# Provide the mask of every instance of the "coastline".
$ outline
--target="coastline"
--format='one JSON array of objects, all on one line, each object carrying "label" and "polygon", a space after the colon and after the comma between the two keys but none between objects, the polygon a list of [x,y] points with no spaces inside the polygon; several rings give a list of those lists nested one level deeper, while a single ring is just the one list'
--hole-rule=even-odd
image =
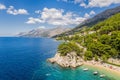
[{"label": "coastline", "polygon": [[65,67],[63,68],[67,67],[71,68],[82,67],[82,66],[91,70],[100,72],[100,74],[104,74],[105,76],[109,76],[112,80],[114,77],[115,80],[119,80],[120,78],[120,67],[106,63],[105,63],[98,61],[93,61],[95,60],[89,61],[85,61],[80,57],[77,56],[75,52],[72,52],[68,54],[65,56],[60,56],[60,53],[56,53],[54,57],[47,59],[47,61],[53,63],[53,64],[56,63],[62,67]]},{"label": "coastline", "polygon": [[[96,69],[97,71],[104,72],[106,76],[107,75],[113,77],[118,80],[118,77],[120,80],[120,67],[119,67],[112,65],[105,63],[101,64],[100,62],[96,62],[96,64],[94,64],[90,61],[86,62],[84,62],[83,66],[85,66],[94,70]],[[110,67],[112,66],[112,68]]]},{"label": "coastline", "polygon": [[62,67],[74,67],[72,68],[78,67],[83,65],[96,66],[94,67],[104,68],[117,73],[120,74],[120,67],[106,63],[104,63],[100,61],[93,61],[95,60],[89,61],[85,61],[80,57],[79,57],[74,53],[76,52],[72,52],[67,55],[65,56],[60,56],[60,53],[56,53],[54,57],[46,59],[48,60],[46,61],[53,63],[53,64],[56,63]]},{"label": "coastline", "polygon": [[[74,57],[74,58],[69,59],[70,56],[71,58],[71,55],[69,55],[69,58],[68,56],[64,57],[61,57],[58,53],[52,58],[48,58],[50,59],[46,60],[54,64],[55,63],[56,63],[62,67],[67,67],[74,68],[78,67],[85,66],[88,68],[92,67],[90,68],[95,71],[95,70],[99,71],[104,72],[106,76],[111,76],[117,79],[118,80],[118,77],[120,80],[120,67],[105,63],[101,63],[100,61],[93,61],[95,60],[89,61],[85,61],[81,59],[77,62],[73,60],[77,58]],[[73,53],[72,56],[73,57],[73,54],[75,56]],[[76,64],[80,63],[79,64],[79,65]]]},{"label": "coastline", "polygon": [[98,68],[107,69],[105,70],[111,71],[120,75],[120,71],[119,71],[112,69],[111,69],[107,67],[105,67],[101,65],[94,65],[87,63],[82,64],[85,65],[86,65]]}]

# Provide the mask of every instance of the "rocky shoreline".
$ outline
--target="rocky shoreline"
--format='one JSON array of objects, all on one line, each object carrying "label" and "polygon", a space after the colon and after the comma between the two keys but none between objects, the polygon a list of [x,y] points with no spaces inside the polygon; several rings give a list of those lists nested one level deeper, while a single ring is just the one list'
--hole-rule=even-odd
[{"label": "rocky shoreline", "polygon": [[84,64],[82,63],[84,62],[82,58],[78,56],[77,56],[75,52],[72,52],[70,53],[65,56],[61,56],[60,53],[56,53],[56,54],[53,58],[49,58],[47,61],[52,63],[56,63],[61,66],[64,67],[68,67],[75,68]]},{"label": "rocky shoreline", "polygon": [[78,56],[77,56],[75,52],[72,52],[70,53],[65,56],[61,56],[60,53],[56,53],[54,57],[52,58],[47,59],[47,61],[52,63],[52,64],[56,63],[62,67],[65,68],[71,67],[69,68],[74,68],[84,65],[90,66],[101,69],[104,69],[108,71],[112,71],[114,73],[118,75],[120,75],[120,67],[113,65],[101,62],[102,61],[97,61],[93,60],[89,61],[84,61],[82,57]]}]

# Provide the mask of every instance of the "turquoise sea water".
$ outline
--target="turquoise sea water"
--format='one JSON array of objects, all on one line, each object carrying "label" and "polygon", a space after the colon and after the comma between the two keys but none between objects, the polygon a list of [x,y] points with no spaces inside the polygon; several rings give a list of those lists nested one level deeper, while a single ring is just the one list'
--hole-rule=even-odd
[{"label": "turquoise sea water", "polygon": [[57,49],[57,47],[60,42],[54,41],[53,39],[43,38],[26,38],[8,37],[1,37],[0,40],[0,80],[120,80],[120,79],[114,79],[116,78],[109,76],[104,77],[106,78],[100,78],[99,75],[104,73],[100,72],[99,73],[99,74],[95,76],[94,74],[93,76],[93,72],[97,70],[98,69],[91,69],[88,71],[83,71],[83,69],[88,66],[85,66],[79,67],[75,69],[63,68],[62,68],[56,64],[53,64],[46,62],[46,59],[50,57],[54,56],[55,53]]}]

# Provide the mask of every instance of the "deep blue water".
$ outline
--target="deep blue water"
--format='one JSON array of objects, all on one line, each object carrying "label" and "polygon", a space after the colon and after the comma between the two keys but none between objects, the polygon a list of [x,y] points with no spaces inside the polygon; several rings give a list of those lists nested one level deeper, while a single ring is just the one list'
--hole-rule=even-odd
[{"label": "deep blue water", "polygon": [[70,68],[65,69],[60,67],[56,64],[51,64],[47,62],[46,61],[47,58],[54,56],[55,53],[57,49],[57,47],[60,42],[54,41],[53,39],[43,38],[26,38],[8,37],[1,37],[0,40],[0,80],[110,80],[108,77],[104,78],[100,78],[99,76],[95,76],[92,74],[93,72],[92,70],[87,72],[84,72],[82,69],[84,68],[82,67],[75,69],[68,69]]}]

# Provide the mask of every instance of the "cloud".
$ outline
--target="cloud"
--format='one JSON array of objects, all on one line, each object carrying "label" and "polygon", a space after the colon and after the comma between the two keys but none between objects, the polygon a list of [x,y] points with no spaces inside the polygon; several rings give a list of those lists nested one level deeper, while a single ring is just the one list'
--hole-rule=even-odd
[{"label": "cloud", "polygon": [[85,13],[84,17],[86,18],[90,18],[92,16],[96,14],[93,10],[88,13]]},{"label": "cloud", "polygon": [[40,17],[35,18],[31,17],[27,19],[29,20],[25,23],[32,24],[41,23],[45,23],[56,26],[66,26],[75,25],[79,24],[85,20],[87,19],[85,17],[81,17],[71,12],[68,12],[64,13],[66,12],[62,9],[50,8],[51,9],[45,8],[41,11],[40,16]]},{"label": "cloud", "polygon": [[35,12],[36,14],[40,14],[41,12],[41,10],[36,10]]},{"label": "cloud", "polygon": [[83,0],[74,0],[74,2],[75,4],[83,2]]},{"label": "cloud", "polygon": [[84,1],[82,0],[58,0],[56,1],[61,1],[71,3],[75,3],[76,4]]},{"label": "cloud", "polygon": [[82,7],[86,7],[86,5],[83,1],[82,3],[80,3],[81,8]]},{"label": "cloud", "polygon": [[112,4],[116,4],[120,3],[120,0],[90,0],[87,6],[86,4],[85,7],[106,7]]},{"label": "cloud", "polygon": [[6,6],[0,3],[0,10],[2,10],[6,9]]},{"label": "cloud", "polygon": [[35,18],[31,17],[27,19],[29,20],[25,23],[29,24],[33,24],[40,23],[44,23],[44,21],[39,19],[40,18]]},{"label": "cloud", "polygon": [[[79,5],[86,8],[93,7],[106,7],[111,5],[112,4],[119,4],[120,2],[120,0],[58,0],[58,1],[71,2],[75,4],[81,4]],[[86,2],[87,2],[87,3],[86,4]]]},{"label": "cloud", "polygon": [[91,16],[87,13],[85,13],[84,17],[87,18],[89,18]]},{"label": "cloud", "polygon": [[96,14],[95,11],[92,10],[89,14],[91,15],[95,15]]},{"label": "cloud", "polygon": [[8,10],[7,8],[7,12],[8,14],[17,15],[22,14],[23,15],[27,15],[28,14],[27,10],[23,9],[20,9],[16,10],[13,6],[9,6]]},{"label": "cloud", "polygon": [[45,29],[47,27],[43,26],[39,26],[38,29]]}]

